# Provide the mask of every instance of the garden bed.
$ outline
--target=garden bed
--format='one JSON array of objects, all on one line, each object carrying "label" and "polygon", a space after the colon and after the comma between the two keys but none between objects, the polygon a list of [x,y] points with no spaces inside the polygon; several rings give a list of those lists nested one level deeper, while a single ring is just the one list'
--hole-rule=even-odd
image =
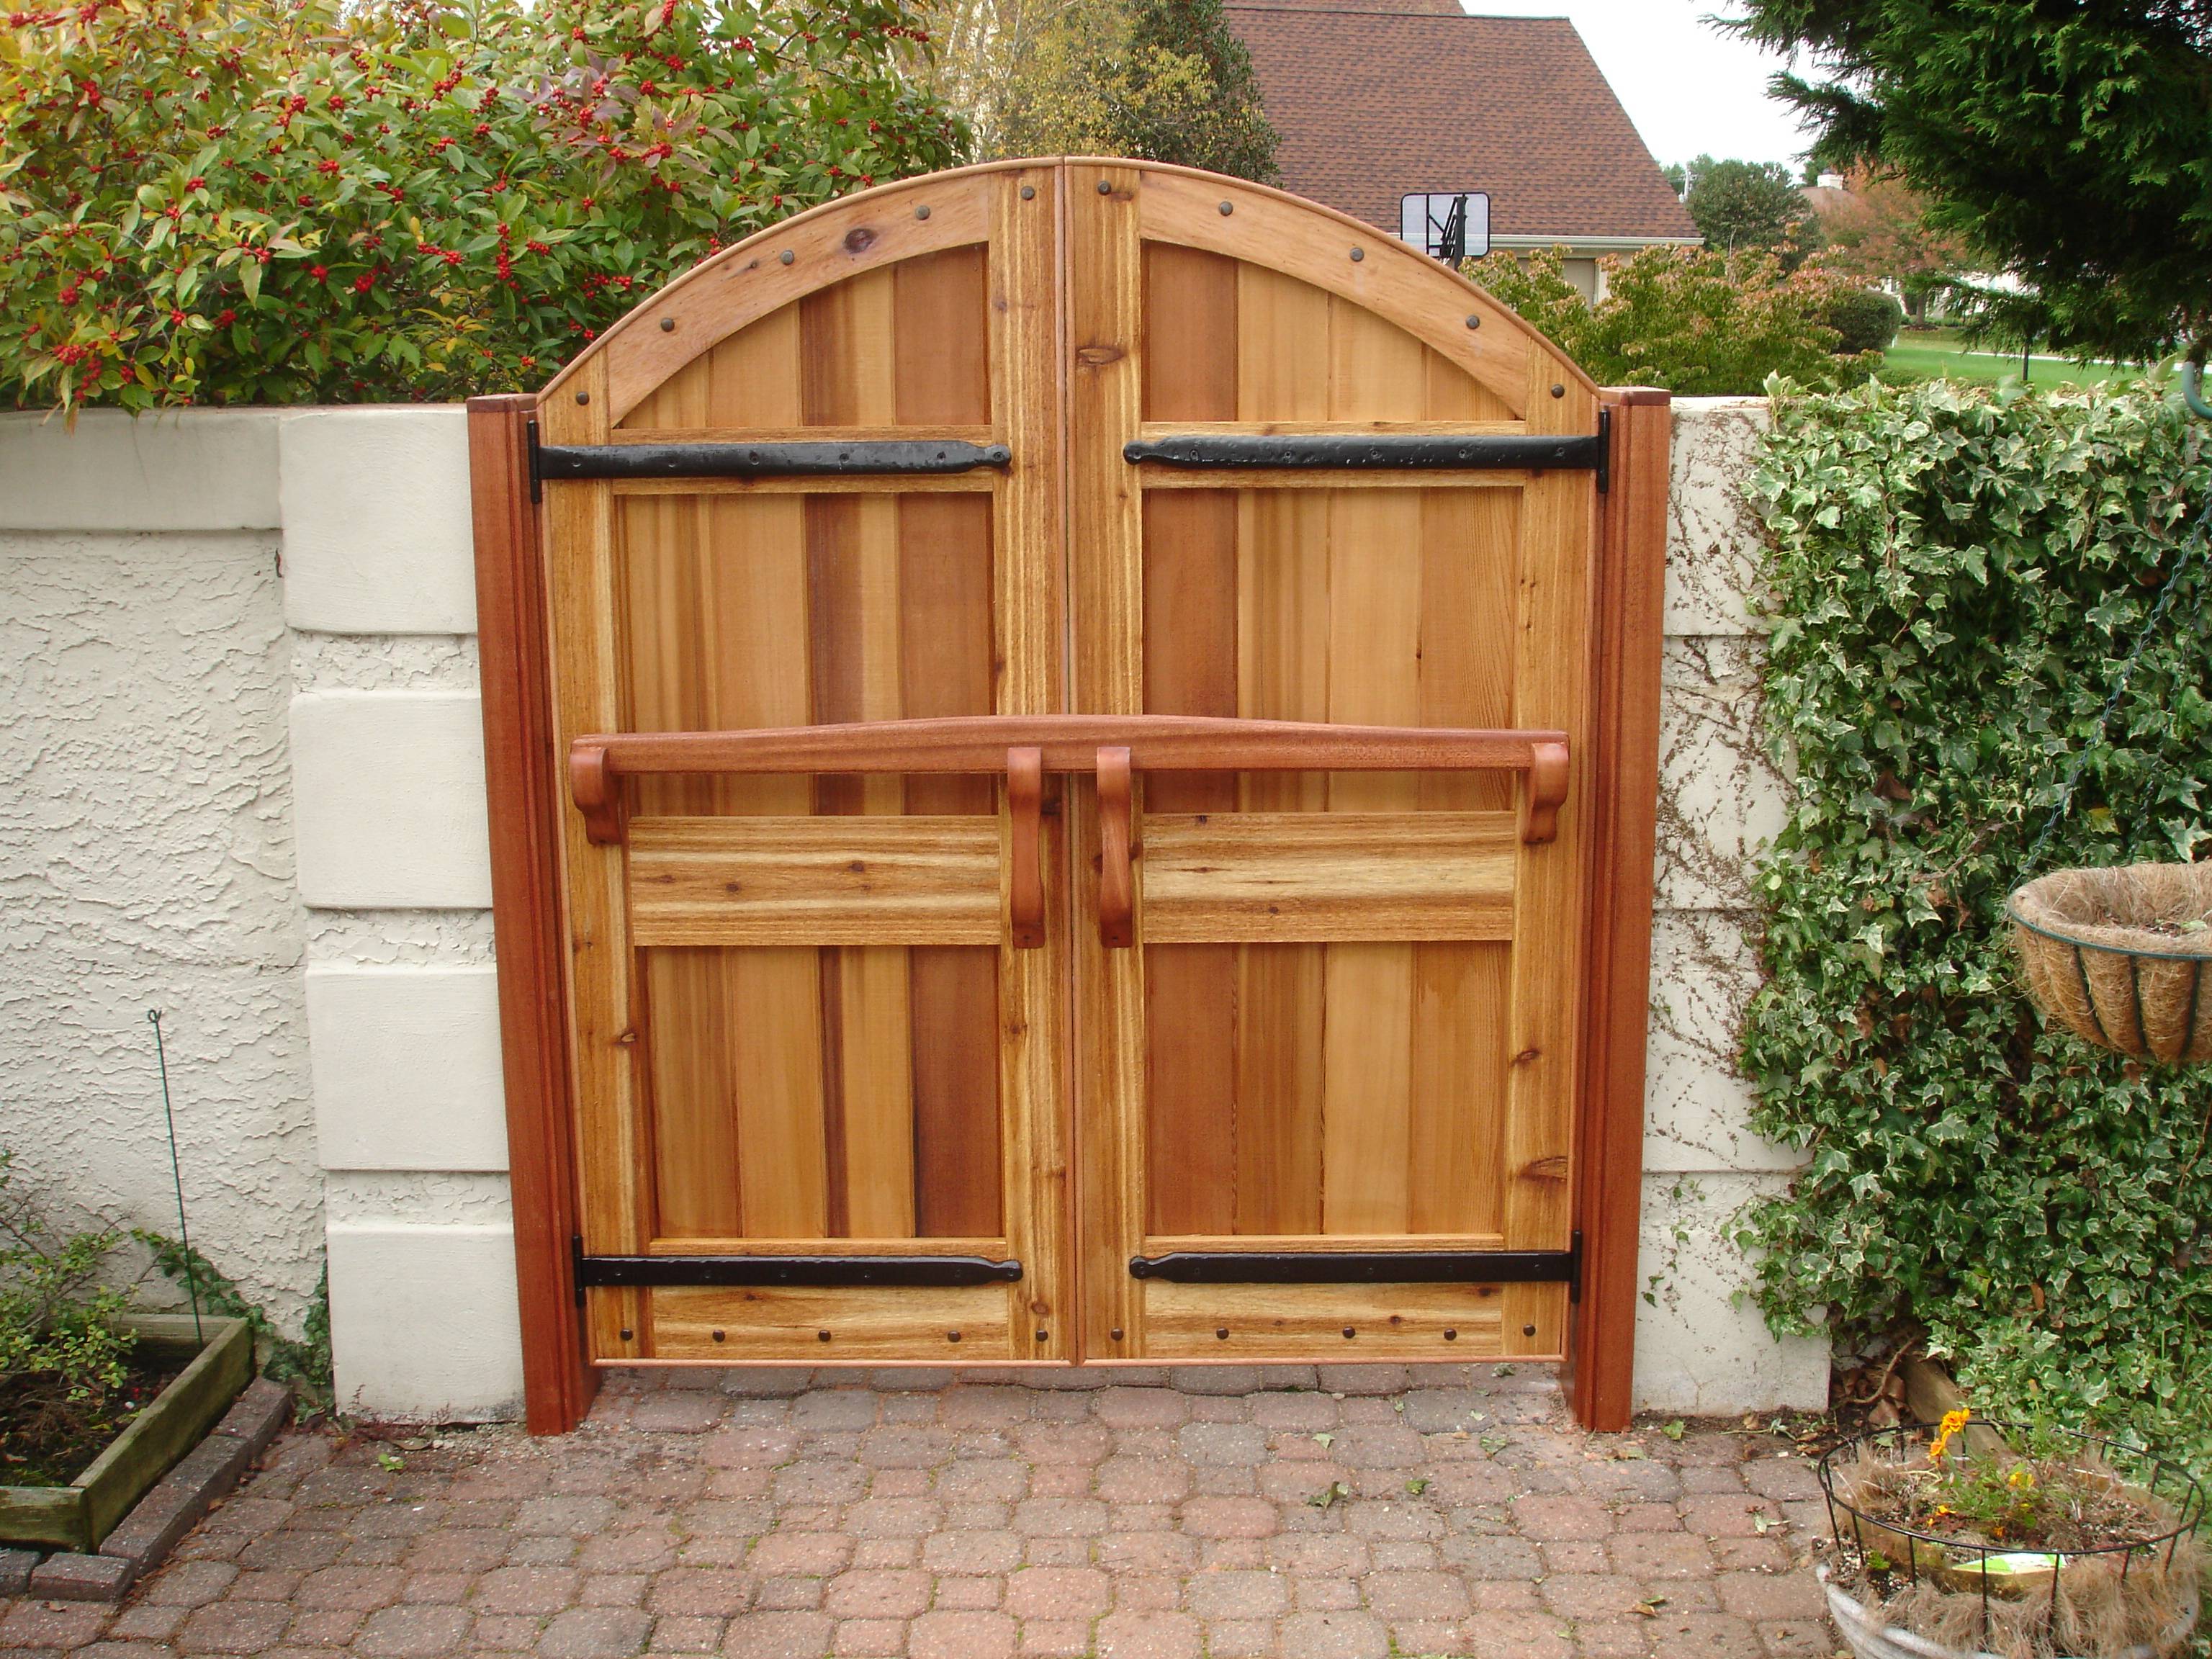
[{"label": "garden bed", "polygon": [[[58,1550],[92,1551],[157,1481],[202,1439],[244,1389],[253,1371],[252,1337],[246,1320],[208,1316],[197,1322],[187,1316],[133,1315],[123,1322],[137,1337],[131,1358],[137,1376],[167,1372],[169,1379],[134,1412],[120,1432],[67,1483],[0,1486],[0,1543]],[[67,1449],[47,1443],[38,1455],[57,1462]]]}]

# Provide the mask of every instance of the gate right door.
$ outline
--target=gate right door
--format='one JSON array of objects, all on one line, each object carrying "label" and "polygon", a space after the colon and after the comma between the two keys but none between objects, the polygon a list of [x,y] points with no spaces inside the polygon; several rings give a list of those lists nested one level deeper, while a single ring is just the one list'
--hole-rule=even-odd
[{"label": "gate right door", "polygon": [[1294,440],[1595,434],[1598,399],[1579,373],[1437,270],[1349,224],[1216,179],[1130,166],[1071,166],[1067,188],[1073,705],[1077,714],[1197,715],[1406,727],[1551,729],[1567,737],[1573,781],[1552,837],[1524,833],[1529,777],[1499,769],[1141,771],[1134,781],[1134,923],[1125,947],[1088,924],[1120,852],[1097,781],[1075,779],[1070,825],[1077,893],[1081,1290],[1085,1357],[1111,1359],[1444,1359],[1562,1354],[1576,1260],[1571,1193],[1578,1033],[1595,472],[1322,465]]}]

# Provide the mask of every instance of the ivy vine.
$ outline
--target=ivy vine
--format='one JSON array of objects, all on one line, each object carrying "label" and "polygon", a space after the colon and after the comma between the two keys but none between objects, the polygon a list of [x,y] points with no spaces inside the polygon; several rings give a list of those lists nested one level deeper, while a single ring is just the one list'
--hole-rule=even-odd
[{"label": "ivy vine", "polygon": [[[1796,780],[1788,824],[1755,872],[1766,981],[1748,1012],[1742,1056],[1759,1093],[1756,1128],[1810,1155],[1787,1194],[1745,1212],[1738,1241],[1757,1254],[1756,1297],[1778,1332],[1828,1328],[1842,1341],[1922,1335],[1985,1408],[2126,1432],[2212,1469],[2212,1068],[2142,1067],[2045,1026],[2027,999],[2000,918],[2008,890],[2044,868],[2212,856],[2212,561],[2196,560],[2106,727],[2097,717],[2212,485],[2212,442],[2150,387],[2024,393],[1936,383],[1809,396],[1778,386],[1773,423],[1748,489],[1771,538],[1763,570],[1772,629],[1765,690],[1768,741]],[[2036,871],[2025,865],[2075,757],[2087,757],[2080,784]]]}]

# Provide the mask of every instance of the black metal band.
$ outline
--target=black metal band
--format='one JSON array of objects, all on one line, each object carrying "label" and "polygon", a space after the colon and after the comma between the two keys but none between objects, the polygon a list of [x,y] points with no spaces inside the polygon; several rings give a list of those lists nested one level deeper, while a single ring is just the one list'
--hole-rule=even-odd
[{"label": "black metal band", "polygon": [[950,1255],[789,1255],[688,1256],[585,1255],[579,1250],[574,1261],[580,1286],[969,1286],[1019,1280],[1024,1271],[1019,1261]]},{"label": "black metal band", "polygon": [[781,477],[915,476],[954,474],[1011,464],[1011,450],[1005,445],[981,446],[960,441],[817,441],[538,446],[533,452],[534,480],[713,478],[751,479]]},{"label": "black metal band", "polygon": [[1198,469],[1448,470],[1602,470],[1607,458],[1607,435],[1603,433],[1589,436],[1365,434],[1266,435],[1187,434],[1127,443],[1122,450],[1126,461]]},{"label": "black metal band", "polygon": [[1128,1265],[1132,1277],[1184,1284],[1567,1283],[1579,1295],[1581,1237],[1577,1233],[1573,1248],[1565,1251],[1447,1251],[1443,1250],[1249,1252],[1177,1251],[1155,1257],[1134,1256]]}]

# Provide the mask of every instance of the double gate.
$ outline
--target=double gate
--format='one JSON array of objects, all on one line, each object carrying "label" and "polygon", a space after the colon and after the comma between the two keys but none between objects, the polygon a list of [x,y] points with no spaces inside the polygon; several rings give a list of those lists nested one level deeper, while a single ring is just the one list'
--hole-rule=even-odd
[{"label": "double gate", "polygon": [[594,1364],[1553,1360],[1610,1345],[1618,1406],[1578,1395],[1589,1417],[1625,1413],[1649,872],[1664,400],[1600,392],[1536,334],[1444,269],[1350,219],[1247,184],[1145,163],[1042,161],[963,170],[869,192],[799,217],[708,261],[623,319],[537,397],[477,400],[473,433],[502,991],[533,1425],[572,1421]]}]

